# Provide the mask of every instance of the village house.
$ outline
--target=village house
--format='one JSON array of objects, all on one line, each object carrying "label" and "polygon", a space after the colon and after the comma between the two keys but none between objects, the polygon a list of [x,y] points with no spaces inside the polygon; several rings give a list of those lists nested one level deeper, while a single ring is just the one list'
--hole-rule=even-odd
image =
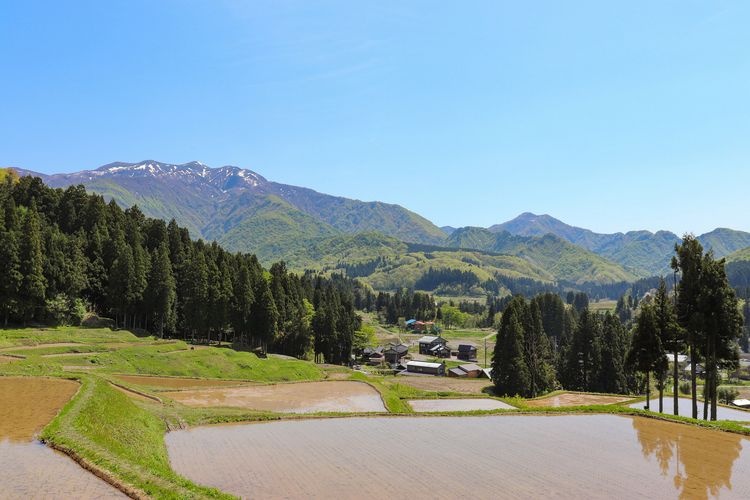
[{"label": "village house", "polygon": [[439,358],[450,358],[451,354],[451,351],[447,344],[438,344],[429,349],[429,351],[432,356]]},{"label": "village house", "polygon": [[374,348],[365,348],[363,352],[363,357],[366,363],[370,365],[375,366],[385,363],[384,348],[381,346]]},{"label": "village house", "polygon": [[401,359],[408,353],[408,346],[401,344],[389,344],[388,347],[383,350],[383,354],[386,362],[390,364],[394,364],[399,363]]},{"label": "village house", "polygon": [[464,343],[458,345],[457,357],[459,360],[470,361],[477,361],[477,348],[474,344]]},{"label": "village house", "polygon": [[430,350],[434,347],[438,345],[446,345],[448,341],[439,336],[422,336],[418,341],[420,354],[430,355],[431,354]]}]

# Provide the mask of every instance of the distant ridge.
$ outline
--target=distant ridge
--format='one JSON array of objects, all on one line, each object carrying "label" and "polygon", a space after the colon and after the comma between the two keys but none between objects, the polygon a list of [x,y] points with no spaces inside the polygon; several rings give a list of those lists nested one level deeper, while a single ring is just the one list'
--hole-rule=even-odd
[{"label": "distant ridge", "polygon": [[[541,236],[545,234],[553,234],[570,242],[591,251],[641,275],[653,275],[670,273],[669,263],[675,245],[681,241],[680,236],[668,231],[658,231],[654,233],[645,230],[622,233],[604,234],[569,225],[547,214],[539,215],[527,212],[507,222],[491,226],[489,230],[496,233],[507,231],[512,234],[522,236]],[[723,228],[720,228],[697,237],[706,250],[712,249],[717,257],[722,257],[742,248],[750,246],[750,233]]]}]

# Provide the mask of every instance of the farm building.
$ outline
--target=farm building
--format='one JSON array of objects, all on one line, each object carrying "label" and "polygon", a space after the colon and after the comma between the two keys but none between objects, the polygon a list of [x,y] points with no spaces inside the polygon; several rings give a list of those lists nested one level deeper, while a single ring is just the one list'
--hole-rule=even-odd
[{"label": "farm building", "polygon": [[363,351],[363,356],[364,358],[368,358],[374,355],[382,355],[384,348],[381,346],[379,346],[374,348],[370,347],[366,347]]},{"label": "farm building", "polygon": [[450,358],[451,352],[450,348],[445,344],[437,344],[429,350],[430,355],[434,356],[438,358]]},{"label": "farm building", "polygon": [[484,370],[478,365],[471,363],[473,364],[464,364],[459,366],[459,368],[466,373],[469,378],[477,378],[481,376]]},{"label": "farm building", "polygon": [[431,349],[437,345],[446,345],[447,341],[439,336],[423,336],[418,340],[419,348],[419,353],[422,354],[429,355]]},{"label": "farm building", "polygon": [[368,347],[363,350],[363,358],[366,363],[370,365],[375,366],[379,365],[385,362],[385,357],[383,353],[384,349],[382,346],[377,346],[379,347],[373,348]]},{"label": "farm building", "polygon": [[432,331],[435,326],[434,322],[426,322],[418,321],[414,323],[414,330],[423,332]]},{"label": "farm building", "polygon": [[413,373],[421,373],[435,375],[445,375],[445,363],[434,363],[418,361],[409,361],[406,365],[407,371]]},{"label": "farm building", "polygon": [[463,344],[459,344],[458,349],[457,358],[461,360],[468,361],[477,361],[477,348],[474,344],[464,343]]},{"label": "farm building", "polygon": [[408,346],[401,344],[390,344],[387,348],[383,350],[383,354],[386,362],[391,364],[398,363],[408,352]]},{"label": "farm building", "polygon": [[451,368],[448,372],[448,376],[455,377],[459,377],[478,378],[483,375],[483,369],[475,364],[465,364],[457,367]]},{"label": "farm building", "polygon": [[414,326],[417,321],[414,319],[410,319],[405,321],[405,327],[410,330],[414,329]]}]

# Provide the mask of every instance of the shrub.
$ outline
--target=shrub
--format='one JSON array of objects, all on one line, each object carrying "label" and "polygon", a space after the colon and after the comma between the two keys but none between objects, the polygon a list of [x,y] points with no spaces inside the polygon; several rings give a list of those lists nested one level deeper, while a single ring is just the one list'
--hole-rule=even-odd
[{"label": "shrub", "polygon": [[692,394],[691,393],[691,383],[688,381],[684,381],[679,384],[679,392],[684,395]]},{"label": "shrub", "polygon": [[731,387],[719,387],[717,392],[718,400],[722,403],[727,404],[731,404],[739,396],[739,392],[735,388]]}]

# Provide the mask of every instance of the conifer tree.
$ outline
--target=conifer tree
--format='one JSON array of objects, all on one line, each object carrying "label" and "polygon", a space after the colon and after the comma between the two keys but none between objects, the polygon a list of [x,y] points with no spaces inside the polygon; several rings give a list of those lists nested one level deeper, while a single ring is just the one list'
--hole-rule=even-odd
[{"label": "conifer tree", "polygon": [[[0,313],[3,319],[3,325],[7,327],[10,316],[15,313],[19,303],[19,294],[23,279],[21,272],[18,240],[16,232],[11,228],[6,228],[6,216],[0,205],[0,277]],[[8,210],[15,210],[15,206],[9,206]]]},{"label": "conifer tree", "polygon": [[513,396],[527,394],[531,384],[531,377],[526,363],[524,359],[524,298],[515,296],[508,305],[502,315],[492,359],[492,377],[496,394]]},{"label": "conifer tree", "polygon": [[634,329],[632,341],[628,354],[627,359],[628,364],[638,371],[645,374],[646,396],[647,400],[645,406],[646,410],[650,408],[650,374],[662,364],[665,355],[660,341],[657,320],[657,316],[653,306],[647,304],[643,304]]},{"label": "conifer tree", "polygon": [[21,233],[19,250],[20,262],[20,271],[23,277],[19,291],[19,304],[23,312],[23,320],[25,324],[34,317],[36,312],[43,306],[46,294],[46,281],[43,273],[44,269],[44,260],[42,250],[42,238],[40,226],[39,215],[37,211],[36,204],[32,203],[25,216]]},{"label": "conifer tree", "polygon": [[159,337],[163,337],[165,330],[173,333],[176,321],[176,286],[169,257],[169,252],[166,242],[162,242],[160,246],[153,253],[151,257],[151,263],[147,289],[145,294],[154,320],[155,331]]}]

